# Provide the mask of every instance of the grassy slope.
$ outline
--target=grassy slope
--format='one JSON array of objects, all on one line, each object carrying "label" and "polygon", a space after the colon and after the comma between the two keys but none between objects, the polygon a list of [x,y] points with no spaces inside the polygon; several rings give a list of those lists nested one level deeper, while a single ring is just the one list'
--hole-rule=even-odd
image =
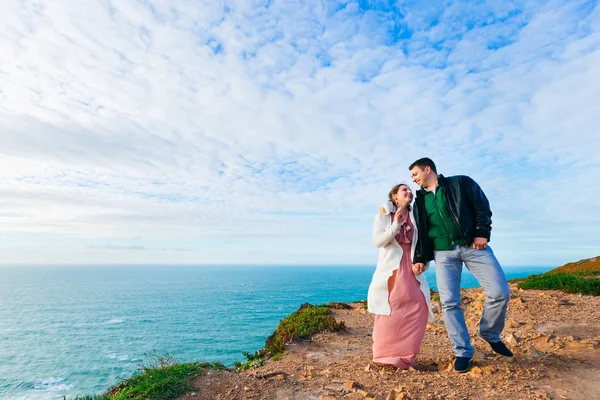
[{"label": "grassy slope", "polygon": [[561,290],[570,293],[576,293],[596,296],[600,295],[600,279],[597,278],[600,274],[600,256],[567,264],[540,275],[534,275],[518,282],[518,287],[522,289]]},{"label": "grassy slope", "polygon": [[563,266],[554,269],[546,273],[548,274],[563,273],[582,273],[591,272],[592,274],[597,271],[600,271],[600,256],[592,258],[582,260],[575,262],[566,264]]}]

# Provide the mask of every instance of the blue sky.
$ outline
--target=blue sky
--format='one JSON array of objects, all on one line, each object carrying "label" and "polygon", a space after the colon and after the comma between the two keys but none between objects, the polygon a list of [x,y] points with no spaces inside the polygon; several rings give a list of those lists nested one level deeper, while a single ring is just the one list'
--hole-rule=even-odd
[{"label": "blue sky", "polygon": [[278,264],[375,264],[376,250],[371,243],[372,219],[394,183],[409,180],[408,165],[417,158],[431,156],[443,175],[466,174],[477,180],[489,197],[494,213],[491,244],[503,265],[555,265],[600,254],[600,154],[598,99],[600,92],[600,8],[597,1],[202,1],[37,0],[7,2],[0,17],[0,251],[2,263],[99,264],[103,263]]}]

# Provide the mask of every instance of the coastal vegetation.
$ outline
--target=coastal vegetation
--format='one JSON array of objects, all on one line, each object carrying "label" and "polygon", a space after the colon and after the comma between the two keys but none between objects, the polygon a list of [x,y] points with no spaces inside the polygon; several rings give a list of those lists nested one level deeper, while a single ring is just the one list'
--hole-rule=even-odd
[{"label": "coastal vegetation", "polygon": [[197,377],[205,374],[207,370],[222,370],[227,368],[222,364],[202,362],[188,363],[177,363],[169,354],[161,356],[155,352],[145,355],[153,361],[147,365],[141,365],[139,373],[111,388],[103,395],[79,395],[73,400],[115,400],[136,399],[163,400],[175,398],[193,390],[193,380]]},{"label": "coastal vegetation", "polygon": [[593,258],[582,260],[561,266],[543,274],[534,275],[522,280],[518,284],[518,288],[523,289],[560,290],[565,292],[596,296],[600,295],[600,257]]},{"label": "coastal vegetation", "polygon": [[282,320],[277,328],[272,335],[267,338],[265,346],[254,353],[243,352],[246,361],[234,363],[237,370],[242,370],[259,367],[269,358],[279,358],[286,348],[286,344],[295,340],[306,339],[319,332],[328,331],[335,332],[345,328],[344,322],[338,322],[331,316],[331,309],[340,307],[340,303],[331,303],[327,305],[316,306],[308,303],[303,303],[298,310]]}]

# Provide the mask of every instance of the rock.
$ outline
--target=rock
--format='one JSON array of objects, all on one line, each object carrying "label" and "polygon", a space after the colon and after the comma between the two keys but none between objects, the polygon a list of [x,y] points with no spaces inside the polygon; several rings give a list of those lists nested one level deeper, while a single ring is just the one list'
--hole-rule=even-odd
[{"label": "rock", "polygon": [[475,365],[468,373],[469,375],[473,377],[479,377],[483,375],[483,371],[480,367],[476,366]]},{"label": "rock", "polygon": [[521,325],[521,324],[513,319],[508,319],[507,322],[508,327],[515,329],[515,328],[519,328]]},{"label": "rock", "polygon": [[495,372],[496,370],[493,366],[489,365],[481,367],[482,372],[485,374],[491,374]]},{"label": "rock", "polygon": [[593,349],[594,347],[595,346],[591,343],[586,343],[575,341],[571,342],[569,342],[566,344],[566,348],[569,349],[586,349],[588,348]]},{"label": "rock", "polygon": [[519,340],[515,335],[511,333],[506,336],[506,342],[511,345],[514,346],[518,346]]},{"label": "rock", "polygon": [[366,391],[361,389],[357,389],[357,393],[365,397],[369,397],[369,393]]},{"label": "rock", "polygon": [[524,354],[525,354],[530,357],[534,358],[538,358],[543,356],[543,353],[541,353],[533,346],[529,346],[525,349],[524,350]]},{"label": "rock", "polygon": [[331,383],[323,387],[327,390],[346,393],[355,391],[352,389],[342,384],[338,383]]},{"label": "rock", "polygon": [[307,366],[304,372],[304,377],[309,378],[307,379],[312,379],[313,377],[313,375],[314,367],[310,366]]},{"label": "rock", "polygon": [[347,381],[343,383],[343,385],[349,388],[353,388],[357,387],[357,382],[353,381]]},{"label": "rock", "polygon": [[395,390],[391,390],[391,391],[386,398],[386,400],[397,400],[397,395]]},{"label": "rock", "polygon": [[336,400],[336,397],[335,396],[327,395],[322,395],[320,398],[320,400]]}]

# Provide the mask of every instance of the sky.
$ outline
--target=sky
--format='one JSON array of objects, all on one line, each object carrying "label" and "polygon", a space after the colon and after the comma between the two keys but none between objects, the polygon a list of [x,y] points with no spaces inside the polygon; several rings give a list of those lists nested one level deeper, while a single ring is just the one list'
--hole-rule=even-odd
[{"label": "sky", "polygon": [[0,264],[349,264],[375,265],[378,252],[370,240],[374,217],[394,183],[410,182],[409,165],[420,157],[432,157],[442,175],[470,175],[485,191],[493,210],[492,248],[503,266],[555,266],[600,254],[600,112],[600,7],[597,1],[480,1],[122,0],[4,0],[0,17]]}]

